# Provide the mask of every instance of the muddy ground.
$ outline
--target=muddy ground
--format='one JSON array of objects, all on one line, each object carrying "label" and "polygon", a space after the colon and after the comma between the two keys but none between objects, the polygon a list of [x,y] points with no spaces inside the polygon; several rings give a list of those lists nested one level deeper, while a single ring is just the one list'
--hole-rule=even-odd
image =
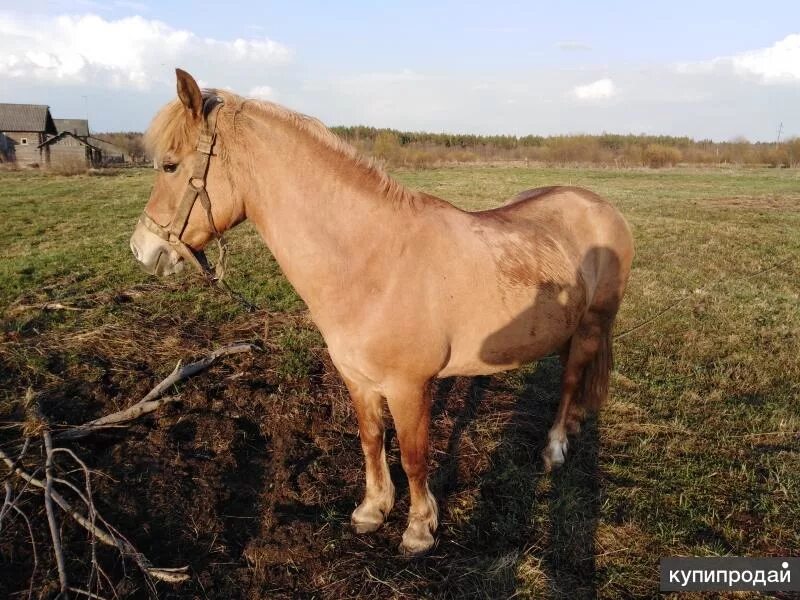
[{"label": "muddy ground", "polygon": [[[198,598],[499,597],[513,593],[530,555],[537,558],[536,578],[543,572],[572,593],[591,592],[594,573],[593,527],[599,502],[596,474],[596,433],[591,423],[576,446],[578,468],[562,483],[579,492],[567,515],[556,486],[536,484],[543,476],[538,455],[555,408],[559,368],[554,360],[515,378],[448,379],[436,387],[432,441],[432,486],[440,502],[441,524],[437,547],[424,559],[404,559],[397,552],[408,506],[407,487],[390,421],[387,442],[398,501],[386,526],[373,535],[358,537],[349,529],[349,515],[363,492],[363,463],[355,418],[344,387],[321,346],[312,347],[300,358],[310,376],[300,379],[287,374],[285,353],[271,339],[311,327],[302,317],[265,328],[266,314],[247,315],[222,328],[201,329],[190,323],[155,322],[143,312],[121,330],[109,325],[75,340],[51,332],[36,336],[35,320],[23,334],[6,334],[8,344],[36,343],[53,384],[38,391],[42,409],[54,426],[79,423],[131,404],[168,373],[172,365],[153,361],[161,356],[199,357],[212,346],[245,339],[260,344],[260,352],[233,356],[178,387],[182,400],[142,419],[125,431],[97,434],[70,446],[94,469],[93,486],[98,510],[158,567],[189,566],[192,578],[182,585],[155,584],[160,598]],[[26,597],[34,561],[21,519],[4,528],[0,543],[0,597]],[[29,495],[23,508],[32,516],[39,551],[34,597],[50,597],[57,582],[38,495]],[[137,568],[103,547],[98,555],[121,597],[144,598],[152,595]],[[91,547],[83,530],[66,520],[63,529],[69,572],[76,584],[87,578]],[[24,376],[6,354],[4,372],[19,380]],[[4,448],[20,441],[5,430]],[[550,517],[537,523],[536,514],[544,510]],[[33,450],[28,464],[35,464],[39,450]]]}]

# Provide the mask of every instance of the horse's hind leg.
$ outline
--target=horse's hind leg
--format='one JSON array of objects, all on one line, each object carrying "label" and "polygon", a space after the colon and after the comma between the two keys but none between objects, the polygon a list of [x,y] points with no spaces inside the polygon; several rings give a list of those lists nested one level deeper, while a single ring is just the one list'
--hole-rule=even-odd
[{"label": "horse's hind leg", "polygon": [[562,379],[561,398],[555,421],[548,435],[548,444],[543,452],[544,467],[549,470],[564,463],[568,444],[568,433],[578,430],[586,409],[597,409],[607,395],[609,370],[611,366],[611,330],[615,315],[606,312],[589,309],[582,319],[578,328],[570,341],[568,352],[562,353],[563,372]]},{"label": "horse's hind leg", "polygon": [[384,438],[383,396],[366,386],[359,385],[348,378],[344,378],[357,413],[361,443],[365,458],[366,474],[366,489],[365,498],[352,514],[351,523],[357,533],[367,533],[377,530],[383,523],[394,503],[394,488],[390,475],[386,458]]},{"label": "horse's hind leg", "polygon": [[[567,412],[565,424],[568,434],[576,434],[580,431],[582,422],[585,415],[585,409],[576,401],[571,401]],[[571,337],[560,351],[559,356],[562,368],[562,373],[566,369],[569,357],[572,339]]]}]

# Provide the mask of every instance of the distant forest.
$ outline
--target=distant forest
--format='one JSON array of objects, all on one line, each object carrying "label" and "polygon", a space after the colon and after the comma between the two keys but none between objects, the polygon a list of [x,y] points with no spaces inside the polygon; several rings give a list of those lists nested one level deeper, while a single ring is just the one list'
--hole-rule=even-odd
[{"label": "distant forest", "polygon": [[114,145],[122,150],[131,162],[138,163],[148,162],[150,159],[144,147],[143,136],[142,132],[109,132],[107,133],[92,133],[94,137],[101,139]]},{"label": "distant forest", "polygon": [[[457,163],[490,162],[530,162],[557,165],[593,165],[617,167],[641,167],[660,168],[681,164],[704,165],[746,165],[797,168],[800,164],[800,137],[773,143],[753,142],[741,138],[726,142],[693,139],[686,137],[617,134],[540,136],[486,135],[410,132],[362,126],[337,126],[330,129],[353,145],[364,155],[374,157],[393,167],[423,167]],[[142,142],[142,134],[135,132],[115,132],[95,135],[124,149],[134,162],[147,162],[149,158]]]}]

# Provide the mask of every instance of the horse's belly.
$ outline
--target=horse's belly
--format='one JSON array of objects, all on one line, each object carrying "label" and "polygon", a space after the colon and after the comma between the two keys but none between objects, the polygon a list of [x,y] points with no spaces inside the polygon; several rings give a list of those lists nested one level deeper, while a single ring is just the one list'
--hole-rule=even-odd
[{"label": "horse's belly", "polygon": [[556,290],[539,290],[533,303],[512,312],[510,317],[505,310],[492,313],[479,311],[461,321],[451,337],[451,351],[449,360],[438,376],[443,377],[458,375],[486,375],[515,368],[538,359],[563,347],[573,334],[584,312],[585,306],[583,293],[573,288],[566,294],[563,288]]},{"label": "horse's belly", "polygon": [[559,344],[551,345],[531,344],[500,349],[492,353],[490,358],[486,358],[478,353],[464,354],[460,356],[453,356],[442,371],[438,373],[437,377],[441,378],[453,376],[469,376],[488,375],[517,368],[534,361],[548,354],[559,347]]}]

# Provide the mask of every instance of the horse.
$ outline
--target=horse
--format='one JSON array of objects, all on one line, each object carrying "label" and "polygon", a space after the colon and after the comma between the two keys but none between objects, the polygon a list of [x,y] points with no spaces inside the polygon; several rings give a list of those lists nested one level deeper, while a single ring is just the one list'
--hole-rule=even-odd
[{"label": "horse", "polygon": [[556,186],[525,191],[497,209],[469,213],[435,196],[406,188],[314,119],[269,102],[246,99],[225,90],[201,90],[192,76],[177,68],[177,96],[154,116],[145,138],[159,172],[129,246],[146,271],[163,277],[180,271],[186,263],[207,271],[202,249],[221,234],[249,218],[287,278],[304,301],[349,392],[357,417],[366,474],[364,499],[352,512],[351,525],[359,535],[380,529],[394,504],[395,493],[386,458],[384,435],[384,402],[393,418],[410,495],[408,520],[399,550],[406,555],[424,554],[433,546],[439,510],[427,482],[432,383],[439,377],[487,375],[513,369],[558,351],[562,364],[560,403],[542,455],[546,471],[564,463],[570,433],[576,432],[586,414],[599,408],[607,396],[612,357],[612,329],[628,280],[634,252],[631,232],[623,216],[602,197],[582,188]]}]

